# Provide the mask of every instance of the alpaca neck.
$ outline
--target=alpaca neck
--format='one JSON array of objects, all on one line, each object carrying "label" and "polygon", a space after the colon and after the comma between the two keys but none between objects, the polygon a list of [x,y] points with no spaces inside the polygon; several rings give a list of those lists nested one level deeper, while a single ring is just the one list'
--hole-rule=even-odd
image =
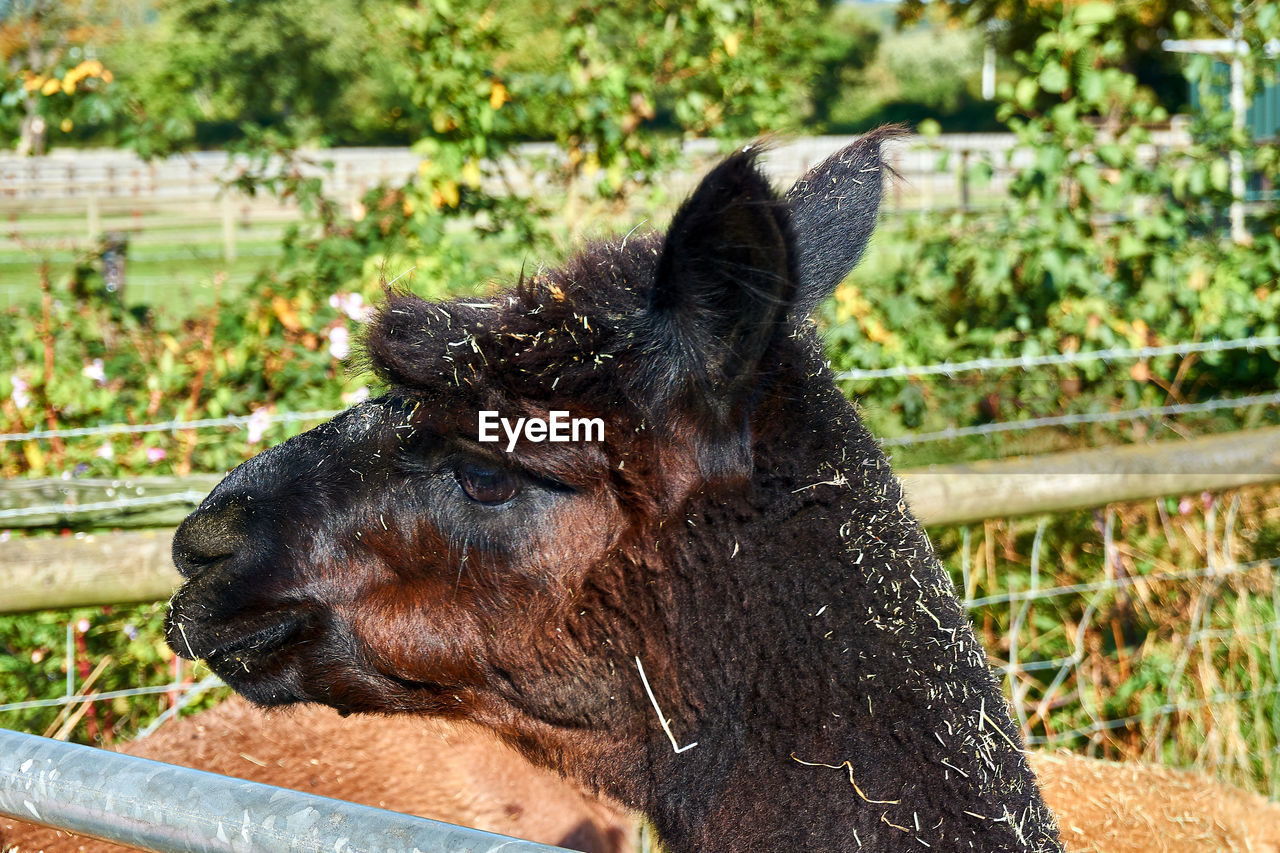
[{"label": "alpaca neck", "polygon": [[832,849],[917,850],[1059,850],[1055,830],[1023,756],[1003,698],[950,583],[917,522],[910,515],[883,455],[833,386],[801,394],[811,411],[796,412],[795,396],[785,423],[807,425],[761,442],[776,458],[760,458],[749,493],[706,494],[692,503],[686,521],[696,536],[671,539],[677,642],[659,694],[684,699],[662,709],[682,743],[697,741],[698,747],[677,755],[659,731],[648,742],[655,793],[649,809],[671,850]]}]

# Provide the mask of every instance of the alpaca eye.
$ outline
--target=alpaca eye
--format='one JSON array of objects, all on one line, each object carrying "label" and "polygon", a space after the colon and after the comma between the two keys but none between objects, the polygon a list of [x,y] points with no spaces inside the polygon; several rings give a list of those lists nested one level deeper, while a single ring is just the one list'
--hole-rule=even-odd
[{"label": "alpaca eye", "polygon": [[455,470],[455,478],[466,495],[475,502],[486,505],[495,506],[507,503],[519,493],[520,487],[515,478],[507,472],[497,469],[467,463]]}]

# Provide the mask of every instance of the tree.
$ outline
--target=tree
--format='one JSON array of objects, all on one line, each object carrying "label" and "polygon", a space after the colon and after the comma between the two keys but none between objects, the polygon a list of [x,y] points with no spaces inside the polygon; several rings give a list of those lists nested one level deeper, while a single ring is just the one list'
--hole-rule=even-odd
[{"label": "tree", "polygon": [[[21,154],[43,154],[50,126],[55,122],[61,131],[69,132],[74,124],[71,113],[77,101],[98,95],[113,81],[113,74],[94,54],[110,41],[116,30],[113,4],[100,0],[0,0],[0,107],[20,106],[17,152]],[[0,128],[12,133],[14,128]]]},{"label": "tree", "polygon": [[250,4],[241,0],[163,0],[158,7],[165,58],[163,73],[195,107],[196,132],[201,142],[219,142],[239,137],[242,124],[274,129],[295,140],[342,142],[368,135],[388,123],[386,113],[391,109],[388,65],[401,45],[387,42],[393,31],[377,22],[395,18],[393,0],[259,0]]},{"label": "tree", "polygon": [[881,31],[850,7],[836,6],[830,10],[827,22],[820,29],[814,55],[816,66],[811,85],[812,97],[812,121],[820,131],[828,132],[833,119],[833,110],[847,92],[859,89],[859,76],[876,56],[881,40]]},{"label": "tree", "polygon": [[[1179,70],[1178,60],[1163,50],[1161,42],[1173,32],[1173,14],[1189,6],[1187,0],[1157,0],[1153,2],[1128,2],[1124,0],[1094,0],[1111,8],[1111,19],[1100,35],[1116,40],[1125,47],[1121,66],[1155,92],[1167,106],[1174,107],[1184,103],[1186,96],[1185,81]],[[913,23],[935,9],[953,20],[982,28],[1002,56],[1010,56],[1017,50],[1031,51],[1040,36],[1054,28],[1072,8],[1081,5],[1066,0],[922,0],[903,0],[898,10],[899,24]]]}]

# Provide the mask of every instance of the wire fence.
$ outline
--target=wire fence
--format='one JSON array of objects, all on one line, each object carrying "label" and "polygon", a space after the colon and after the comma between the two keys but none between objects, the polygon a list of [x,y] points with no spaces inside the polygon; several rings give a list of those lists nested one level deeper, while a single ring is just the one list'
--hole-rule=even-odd
[{"label": "wire fence", "polygon": [[[1094,541],[1066,543],[1060,517],[994,522],[944,535],[941,547],[955,558],[960,591],[1004,684],[1015,716],[1030,747],[1063,747],[1119,759],[1138,759],[1199,768],[1274,797],[1280,794],[1280,567],[1276,488],[1180,500],[1171,513],[1163,500],[1093,511]],[[1051,582],[1058,577],[1078,577],[1090,551],[1095,579],[1063,584]],[[1178,568],[1194,558],[1199,564]]]},{"label": "wire fence", "polygon": [[1023,431],[1052,427],[1066,427],[1090,424],[1111,423],[1230,410],[1239,410],[1256,406],[1269,406],[1280,405],[1280,392],[1250,395],[1233,398],[1218,398],[1195,403],[1184,403],[1101,412],[1087,412],[949,428],[943,430],[882,439],[883,446],[906,446],[943,441],[957,438]]},{"label": "wire fence", "polygon": [[[1026,371],[1041,367],[1072,366],[1094,362],[1111,363],[1244,350],[1250,352],[1280,347],[1280,336],[1252,336],[1242,338],[1181,343],[1174,345],[1108,349],[1014,357],[990,357],[960,362],[941,362],[914,366],[904,365],[881,369],[858,369],[837,373],[836,380],[858,380],[944,376],[949,377],[968,372],[986,373],[1016,369]],[[991,423],[885,439],[885,446],[900,446],[941,441],[959,437],[1044,428],[1142,419],[1280,404],[1280,392],[1151,407],[1141,407],[1116,411],[1076,413],[1049,417]],[[106,437],[121,435],[244,427],[256,422],[265,425],[327,420],[342,410],[321,410],[297,412],[268,412],[264,410],[252,414],[188,420],[171,420],[139,424],[120,423],[70,428],[46,429],[0,434],[0,444],[57,438]]]},{"label": "wire fence", "polygon": [[959,362],[943,362],[915,366],[903,365],[879,369],[852,369],[836,374],[836,380],[860,380],[933,376],[952,377],[962,373],[1001,371],[1012,369],[1028,370],[1041,367],[1070,366],[1094,362],[1115,363],[1173,356],[1184,357],[1192,354],[1215,353],[1240,350],[1251,352],[1272,347],[1280,347],[1280,336],[1253,336],[1237,339],[1188,342],[1163,346],[1148,346],[1133,348],[1115,348],[1011,357],[989,357]]},{"label": "wire fence", "polygon": [[0,443],[59,438],[104,437],[118,435],[213,429],[229,427],[247,427],[257,421],[265,427],[276,424],[326,420],[339,414],[342,410],[320,410],[301,412],[269,412],[264,409],[261,413],[213,418],[185,420],[172,420],[140,424],[118,423],[76,428],[39,429],[25,432],[0,434]]}]

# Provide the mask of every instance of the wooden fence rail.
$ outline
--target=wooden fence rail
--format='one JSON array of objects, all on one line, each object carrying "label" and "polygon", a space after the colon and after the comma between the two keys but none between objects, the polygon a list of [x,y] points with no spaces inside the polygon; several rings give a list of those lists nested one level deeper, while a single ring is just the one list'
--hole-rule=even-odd
[{"label": "wooden fence rail", "polygon": [[[1165,496],[1211,491],[1280,481],[1280,426],[1189,440],[1044,455],[1027,458],[904,470],[901,475],[911,507],[923,523],[933,526],[968,523],[990,518],[1052,513]],[[169,596],[179,579],[169,558],[172,530],[134,530],[51,537],[15,538],[0,544],[0,613],[156,600]],[[64,526],[131,528],[175,525],[219,479],[215,474],[183,478],[142,478],[117,480],[22,480],[0,483],[0,511],[9,511],[0,523],[10,527],[45,528]],[[169,506],[129,506],[127,499],[175,497]]]},{"label": "wooden fence rail", "polygon": [[12,528],[151,528],[175,526],[195,507],[194,496],[206,495],[223,477],[215,474],[197,474],[184,477],[146,477],[111,479],[17,479],[0,482],[0,526]]},{"label": "wooden fence rail", "polygon": [[[0,259],[11,267],[24,255],[33,263],[56,253],[95,251],[107,231],[127,236],[131,249],[148,245],[222,245],[222,259],[230,264],[242,253],[240,243],[278,242],[285,226],[304,221],[299,206],[262,193],[252,197],[230,188],[229,181],[263,165],[220,151],[193,152],[147,163],[128,151],[65,151],[37,159],[0,154]],[[1034,151],[1018,147],[1016,137],[1008,132],[905,137],[888,145],[885,158],[899,178],[890,184],[882,210],[887,214],[956,210],[991,210],[1002,204],[1014,173],[1034,162]],[[328,196],[358,217],[359,201],[374,186],[403,184],[416,174],[421,158],[409,148],[341,148],[300,152],[301,172],[320,179]],[[547,178],[566,155],[551,143],[524,143],[500,165],[503,178],[493,177],[490,191],[544,192]],[[763,154],[763,164],[778,183],[787,183],[856,137],[816,136],[781,141]],[[692,138],[683,144],[689,168],[668,177],[668,185],[676,197],[693,188],[697,174],[724,152],[724,142]],[[1181,126],[1156,131],[1136,155],[1145,162],[1158,160],[1189,145],[1189,135]],[[979,180],[971,167],[990,165]],[[282,167],[279,161],[264,168],[268,174]]]}]

